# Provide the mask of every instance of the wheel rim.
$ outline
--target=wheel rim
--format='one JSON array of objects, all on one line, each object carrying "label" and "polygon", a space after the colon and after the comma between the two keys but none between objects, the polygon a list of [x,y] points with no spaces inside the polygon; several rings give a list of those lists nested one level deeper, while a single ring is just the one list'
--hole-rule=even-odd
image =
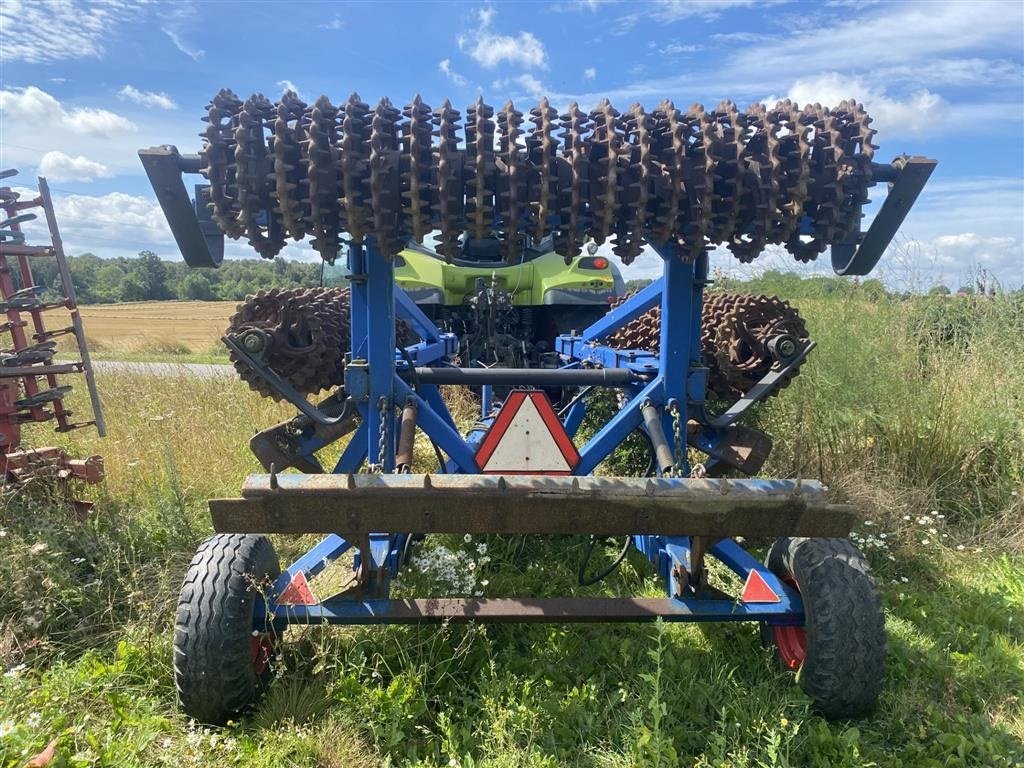
[{"label": "wheel rim", "polygon": [[263,633],[252,636],[252,661],[254,670],[258,676],[264,675],[270,666],[274,651],[274,644],[272,635],[269,633]]},{"label": "wheel rim", "polygon": [[[783,664],[791,671],[797,671],[806,659],[807,639],[805,626],[784,625],[772,627],[773,631],[773,638]],[[785,576],[782,580],[799,592],[798,586],[792,576]]]}]

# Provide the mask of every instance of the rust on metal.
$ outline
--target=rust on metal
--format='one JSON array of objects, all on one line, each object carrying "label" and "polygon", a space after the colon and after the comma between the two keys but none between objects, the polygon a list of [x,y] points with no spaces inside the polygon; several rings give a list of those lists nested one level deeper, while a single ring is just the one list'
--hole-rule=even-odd
[{"label": "rust on metal", "polygon": [[210,500],[214,529],[220,532],[299,533],[336,532],[351,541],[362,541],[373,531],[415,531],[423,533],[575,534],[582,530],[601,535],[652,534],[718,536],[845,536],[856,522],[853,508],[826,502],[823,487],[815,482],[749,480],[453,475],[280,475],[278,489],[271,488],[267,475],[252,475],[245,482],[241,498]]},{"label": "rust on metal", "polygon": [[[385,258],[392,258],[410,237],[421,243],[437,227],[436,250],[451,259],[459,253],[458,233],[465,231],[480,239],[499,229],[506,257],[518,255],[523,234],[539,238],[552,231],[557,251],[568,259],[578,254],[587,233],[598,243],[613,239],[615,253],[628,264],[647,242],[675,243],[686,261],[718,243],[727,246],[740,261],[751,261],[770,243],[783,245],[799,260],[815,259],[829,244],[842,241],[858,224],[872,179],[873,129],[862,104],[845,100],[834,108],[780,101],[772,108],[756,103],[743,112],[729,100],[708,111],[697,103],[684,112],[666,101],[650,112],[636,104],[623,114],[604,99],[588,114],[575,103],[560,117],[546,99],[524,113],[509,103],[497,111],[480,98],[465,111],[464,150],[459,150],[460,113],[447,102],[435,111],[417,95],[402,111],[383,98],[374,109],[354,94],[337,108],[323,95],[310,107],[289,91],[274,105],[259,93],[243,101],[229,90],[221,90],[208,105],[201,168],[209,180],[212,217],[227,237],[245,237],[261,256],[273,258],[288,237],[300,239],[311,231],[314,248],[330,263],[336,258],[343,230],[357,243],[372,234]],[[798,233],[804,215],[813,222],[810,236]]]},{"label": "rust on metal", "polygon": [[[358,613],[347,614],[348,623],[399,624],[439,623],[566,623],[653,622],[660,618],[669,621],[676,617],[694,616],[695,611],[683,602],[666,598],[632,598],[624,597],[602,598],[573,597],[569,598],[435,598],[372,600],[357,604],[367,610],[361,617]],[[318,623],[320,617],[297,614],[290,619],[294,623]]]}]

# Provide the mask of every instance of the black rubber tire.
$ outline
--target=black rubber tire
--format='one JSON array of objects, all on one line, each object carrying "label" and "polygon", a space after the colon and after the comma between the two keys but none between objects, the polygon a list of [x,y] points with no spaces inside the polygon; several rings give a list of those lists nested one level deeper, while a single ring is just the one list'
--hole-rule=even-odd
[{"label": "black rubber tire", "polygon": [[[771,548],[766,559],[766,566],[779,577],[792,579],[801,593],[805,612],[806,654],[796,678],[803,690],[814,700],[816,708],[829,720],[860,716],[874,707],[885,678],[886,636],[880,594],[867,562],[858,549],[847,539],[805,538],[780,538]],[[762,637],[774,647],[772,629],[762,624]]]},{"label": "black rubber tire", "polygon": [[259,674],[254,663],[253,638],[255,605],[262,599],[261,592],[272,585],[280,573],[279,560],[267,536],[248,534],[218,534],[206,539],[199,547],[188,568],[180,593],[174,633],[174,662],[175,682],[182,710],[191,717],[205,724],[222,725],[254,705],[260,698],[271,677],[270,665]]}]

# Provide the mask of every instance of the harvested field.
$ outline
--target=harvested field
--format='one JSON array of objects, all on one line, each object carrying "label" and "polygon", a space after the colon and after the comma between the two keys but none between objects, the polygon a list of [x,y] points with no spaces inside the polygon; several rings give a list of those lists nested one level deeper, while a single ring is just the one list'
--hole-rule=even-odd
[{"label": "harvested field", "polygon": [[236,306],[235,302],[171,301],[154,301],[82,306],[81,311],[91,352],[99,359],[166,360],[168,355],[191,361],[203,359],[226,358],[220,339]]}]

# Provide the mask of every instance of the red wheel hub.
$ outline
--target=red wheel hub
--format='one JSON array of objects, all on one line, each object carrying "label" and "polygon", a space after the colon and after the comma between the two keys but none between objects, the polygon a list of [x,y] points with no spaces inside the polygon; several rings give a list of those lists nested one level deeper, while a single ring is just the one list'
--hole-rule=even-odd
[{"label": "red wheel hub", "polygon": [[252,663],[257,676],[261,676],[266,672],[270,665],[274,652],[274,644],[272,635],[269,633],[263,633],[252,636]]},{"label": "red wheel hub", "polygon": [[[773,638],[783,664],[790,670],[795,671],[801,667],[806,657],[807,643],[806,631],[804,626],[785,625],[772,627],[773,633]],[[798,586],[792,576],[785,576],[782,580],[799,592]]]}]

